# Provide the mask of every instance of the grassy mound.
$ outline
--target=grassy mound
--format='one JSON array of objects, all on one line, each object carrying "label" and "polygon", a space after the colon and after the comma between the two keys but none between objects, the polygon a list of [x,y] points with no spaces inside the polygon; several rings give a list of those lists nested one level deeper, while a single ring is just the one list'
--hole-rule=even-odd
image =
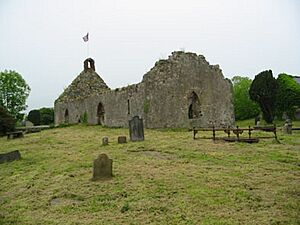
[{"label": "grassy mound", "polygon": [[[257,144],[214,142],[210,140],[192,139],[192,133],[184,130],[145,130],[146,141],[122,144],[116,144],[117,136],[128,135],[128,129],[110,129],[97,126],[77,126],[53,129],[27,135],[22,139],[8,140],[0,138],[0,153],[20,149],[22,160],[0,164],[0,224],[199,224],[299,224],[300,198],[300,131],[295,131],[292,136],[284,136],[279,132],[280,145],[271,139],[262,140]],[[106,153],[113,161],[113,180],[91,182],[93,160],[101,153]],[[103,135],[109,137],[110,142],[108,146],[100,146]]]}]

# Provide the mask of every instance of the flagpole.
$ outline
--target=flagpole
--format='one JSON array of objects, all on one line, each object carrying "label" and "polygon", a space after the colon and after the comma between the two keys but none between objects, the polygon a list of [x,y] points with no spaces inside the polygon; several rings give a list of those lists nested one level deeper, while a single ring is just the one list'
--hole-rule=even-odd
[{"label": "flagpole", "polygon": [[86,42],[87,42],[86,45],[87,50],[86,51],[87,57],[89,57],[89,32],[83,37],[83,41]]}]

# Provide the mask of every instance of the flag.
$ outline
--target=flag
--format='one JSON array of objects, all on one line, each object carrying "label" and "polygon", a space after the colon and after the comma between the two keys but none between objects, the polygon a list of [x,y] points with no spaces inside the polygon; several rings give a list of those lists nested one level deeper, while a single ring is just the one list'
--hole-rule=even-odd
[{"label": "flag", "polygon": [[83,38],[84,42],[87,42],[89,39],[89,33],[87,33]]}]

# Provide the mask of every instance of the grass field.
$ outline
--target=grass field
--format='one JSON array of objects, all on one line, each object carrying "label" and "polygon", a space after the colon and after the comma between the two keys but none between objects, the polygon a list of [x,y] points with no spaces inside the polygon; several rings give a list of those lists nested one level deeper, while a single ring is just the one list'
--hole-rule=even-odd
[{"label": "grass field", "polygon": [[[19,161],[0,164],[0,224],[171,224],[300,224],[300,131],[295,131],[292,136],[283,135],[279,132],[280,145],[272,139],[262,140],[256,144],[215,142],[201,139],[193,140],[192,133],[185,130],[145,130],[145,142],[129,142],[125,144],[116,144],[118,135],[128,135],[128,129],[111,129],[94,126],[77,125],[69,127],[46,130],[39,133],[28,134],[22,139],[8,140],[0,137],[0,153],[19,149],[23,158]],[[93,160],[101,153],[106,153],[113,161],[113,180],[91,182]],[[108,146],[100,146],[103,135],[109,137],[110,142]]]}]

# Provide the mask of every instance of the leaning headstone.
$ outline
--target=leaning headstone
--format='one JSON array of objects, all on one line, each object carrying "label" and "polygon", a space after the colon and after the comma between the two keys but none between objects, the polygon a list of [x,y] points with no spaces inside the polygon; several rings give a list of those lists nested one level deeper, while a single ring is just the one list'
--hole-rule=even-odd
[{"label": "leaning headstone", "polygon": [[100,179],[111,178],[112,176],[112,159],[109,159],[107,155],[105,154],[100,154],[97,159],[94,160],[93,169],[93,176],[92,180],[96,180]]},{"label": "leaning headstone", "polygon": [[284,126],[283,127],[283,133],[286,134],[292,134],[292,123],[290,119],[287,119],[285,122]]},{"label": "leaning headstone", "polygon": [[103,137],[102,140],[102,144],[103,146],[108,145],[108,137]]},{"label": "leaning headstone", "polygon": [[120,144],[128,142],[126,140],[126,136],[119,136],[118,139],[118,143]]},{"label": "leaning headstone", "polygon": [[143,120],[138,117],[139,116],[134,116],[129,122],[129,126],[130,140],[133,141],[144,141],[144,133]]},{"label": "leaning headstone", "polygon": [[19,160],[21,157],[20,153],[17,149],[16,151],[13,151],[8,153],[0,154],[0,163],[8,162],[16,160]]}]

